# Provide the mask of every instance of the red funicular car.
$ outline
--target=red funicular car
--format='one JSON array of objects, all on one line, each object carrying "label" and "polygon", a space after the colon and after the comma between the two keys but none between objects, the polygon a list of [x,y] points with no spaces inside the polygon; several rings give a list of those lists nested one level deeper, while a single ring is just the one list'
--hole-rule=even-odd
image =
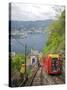
[{"label": "red funicular car", "polygon": [[59,55],[60,54],[48,54],[47,56],[43,58],[43,66],[44,70],[46,70],[48,74],[61,74],[62,70],[62,61]]}]

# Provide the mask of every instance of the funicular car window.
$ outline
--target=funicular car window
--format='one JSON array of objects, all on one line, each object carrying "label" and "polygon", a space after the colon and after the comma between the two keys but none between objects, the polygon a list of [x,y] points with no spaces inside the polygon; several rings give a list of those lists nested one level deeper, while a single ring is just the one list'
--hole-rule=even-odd
[{"label": "funicular car window", "polygon": [[56,71],[58,67],[57,66],[57,58],[52,58],[52,71]]}]

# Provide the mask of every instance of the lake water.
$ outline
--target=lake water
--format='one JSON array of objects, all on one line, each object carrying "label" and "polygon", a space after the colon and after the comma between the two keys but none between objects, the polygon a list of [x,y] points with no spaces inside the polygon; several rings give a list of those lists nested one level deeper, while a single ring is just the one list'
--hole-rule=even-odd
[{"label": "lake water", "polygon": [[44,46],[45,46],[47,39],[47,34],[45,33],[31,33],[33,34],[30,33],[26,36],[28,37],[17,39],[19,38],[14,39],[11,39],[11,51],[13,52],[20,53],[24,53],[25,51],[25,45],[27,45],[27,51],[28,53],[32,50],[30,49],[38,50],[40,53],[42,51]]}]

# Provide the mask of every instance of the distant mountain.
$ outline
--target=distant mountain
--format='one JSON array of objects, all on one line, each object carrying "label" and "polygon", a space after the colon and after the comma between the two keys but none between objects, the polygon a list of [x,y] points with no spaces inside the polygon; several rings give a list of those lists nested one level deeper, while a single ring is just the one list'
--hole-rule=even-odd
[{"label": "distant mountain", "polygon": [[27,30],[35,30],[33,29],[38,30],[43,30],[44,29],[45,31],[46,27],[54,20],[40,20],[42,21],[38,20],[40,21],[8,21],[11,22],[11,29],[12,31],[19,30],[19,31],[24,30],[24,31]]}]

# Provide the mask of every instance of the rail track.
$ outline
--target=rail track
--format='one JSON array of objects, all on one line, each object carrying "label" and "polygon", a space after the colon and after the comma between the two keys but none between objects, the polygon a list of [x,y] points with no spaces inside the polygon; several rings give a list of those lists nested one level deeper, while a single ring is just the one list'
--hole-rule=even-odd
[{"label": "rail track", "polygon": [[62,79],[62,77],[61,79],[59,75],[48,75],[46,71],[43,71],[41,67],[35,72],[35,74],[31,77],[33,78],[29,78],[31,79],[25,81],[25,82],[20,85],[21,86],[34,86],[47,85],[53,85],[64,84],[65,83]]},{"label": "rail track", "polygon": [[64,84],[65,82],[61,77],[60,79],[60,75],[48,75],[46,71],[43,71],[43,78],[42,76],[43,80],[43,85],[53,85],[60,84]]},{"label": "rail track", "polygon": [[66,82],[61,78],[59,77],[61,76],[55,75],[51,76],[50,76],[53,80],[55,83],[56,84],[64,84]]},{"label": "rail track", "polygon": [[61,76],[59,75],[48,75],[47,72],[42,69],[42,67],[38,68],[34,74],[33,74],[31,78],[25,78],[24,80],[20,80],[16,82],[15,81],[13,82],[17,84],[14,86],[19,87],[30,86],[34,86],[47,85],[51,85],[64,84],[65,83],[63,79],[59,77]]},{"label": "rail track", "polygon": [[42,84],[42,78],[41,73],[42,75],[41,71],[41,67],[40,67],[37,73],[35,78],[33,80],[32,84],[30,85],[34,86],[38,86]]},{"label": "rail track", "polygon": [[33,81],[36,76],[37,73],[39,69],[39,67],[34,74],[33,74],[31,78],[27,79],[24,80],[19,86],[19,87],[26,86],[31,86]]}]

